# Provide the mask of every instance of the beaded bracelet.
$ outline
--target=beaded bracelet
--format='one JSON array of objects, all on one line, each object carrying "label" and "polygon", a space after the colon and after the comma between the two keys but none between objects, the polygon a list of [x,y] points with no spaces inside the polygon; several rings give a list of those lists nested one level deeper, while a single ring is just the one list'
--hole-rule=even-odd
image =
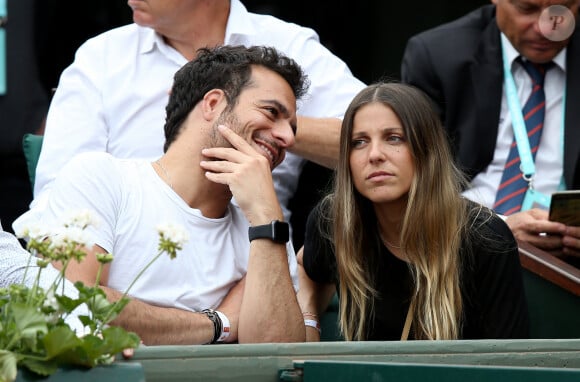
[{"label": "beaded bracelet", "polygon": [[305,318],[306,317],[310,317],[317,320],[318,318],[318,316],[314,313],[307,311],[303,312],[302,313]]}]

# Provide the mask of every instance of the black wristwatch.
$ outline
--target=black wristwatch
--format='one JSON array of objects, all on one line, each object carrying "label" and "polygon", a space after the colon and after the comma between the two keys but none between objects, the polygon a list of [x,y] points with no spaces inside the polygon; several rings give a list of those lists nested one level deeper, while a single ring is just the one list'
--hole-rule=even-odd
[{"label": "black wristwatch", "polygon": [[248,231],[250,243],[253,239],[266,238],[278,243],[284,244],[289,241],[289,223],[277,220],[274,220],[269,224],[249,227]]}]

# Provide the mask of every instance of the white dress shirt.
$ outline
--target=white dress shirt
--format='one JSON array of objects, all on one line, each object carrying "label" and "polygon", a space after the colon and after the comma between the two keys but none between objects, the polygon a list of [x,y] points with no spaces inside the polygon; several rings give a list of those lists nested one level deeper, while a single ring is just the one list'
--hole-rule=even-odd
[{"label": "white dress shirt", "polygon": [[[161,156],[164,138],[165,109],[174,74],[188,60],[167,44],[153,29],[132,24],[108,31],[85,42],[76,53],[74,61],[62,74],[48,114],[43,145],[37,168],[33,202],[30,209],[13,224],[16,230],[36,215],[39,209],[44,208],[51,184],[61,168],[77,153],[92,151],[107,152],[118,158],[139,158],[152,160]],[[309,91],[298,104],[298,113],[303,116],[320,117],[341,117],[350,101],[365,85],[354,77],[345,63],[320,44],[318,36],[313,30],[269,16],[249,13],[239,0],[232,0],[230,13],[226,28],[225,43],[233,45],[262,45],[273,46],[298,62],[308,76],[311,84]],[[295,192],[299,176],[305,160],[288,152],[285,160],[274,172],[274,183],[287,220],[291,217],[286,205]]]},{"label": "white dress shirt", "polygon": [[[565,78],[566,48],[553,59],[555,65],[546,72],[544,87],[546,102],[544,125],[542,134],[535,160],[535,167],[534,188],[540,192],[549,195],[558,190],[563,176],[563,99],[565,84]],[[493,160],[486,169],[473,178],[470,189],[464,192],[465,196],[492,209],[500,183],[510,146],[514,137],[510,113],[507,103],[504,83],[498,132]],[[532,80],[522,66],[515,61],[520,55],[503,33],[500,38],[507,57],[511,63],[512,73],[521,105],[524,105],[531,92],[532,86]]]}]

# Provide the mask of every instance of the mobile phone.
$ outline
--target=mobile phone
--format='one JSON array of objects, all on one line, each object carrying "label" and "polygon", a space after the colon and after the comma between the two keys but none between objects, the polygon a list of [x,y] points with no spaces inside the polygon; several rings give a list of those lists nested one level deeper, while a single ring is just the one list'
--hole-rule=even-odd
[{"label": "mobile phone", "polygon": [[549,220],[563,223],[570,226],[580,226],[580,190],[570,190],[568,191],[561,191],[552,194],[550,206]]}]

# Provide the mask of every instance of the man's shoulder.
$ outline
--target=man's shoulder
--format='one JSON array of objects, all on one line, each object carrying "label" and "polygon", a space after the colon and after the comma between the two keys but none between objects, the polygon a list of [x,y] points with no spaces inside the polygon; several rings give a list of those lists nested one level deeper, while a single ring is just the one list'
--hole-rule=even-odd
[{"label": "man's shoulder", "polygon": [[[247,34],[246,36],[252,44],[270,45],[275,46],[279,49],[284,50],[284,45],[292,46],[296,45],[298,46],[308,39],[314,39],[319,42],[319,37],[317,33],[314,29],[281,19],[271,15],[262,14],[247,12],[247,19],[243,21],[252,27],[246,30]],[[253,32],[249,31],[253,28]]]},{"label": "man's shoulder", "polygon": [[85,52],[98,51],[100,55],[105,50],[109,55],[116,51],[116,49],[122,49],[126,55],[127,49],[136,48],[139,46],[138,41],[143,39],[143,36],[149,34],[154,34],[154,32],[151,28],[142,27],[134,23],[133,23],[108,30],[86,40],[78,49],[77,54],[80,52]]},{"label": "man's shoulder", "polygon": [[423,39],[429,41],[435,40],[440,42],[447,41],[451,44],[455,44],[458,38],[463,37],[469,37],[473,35],[479,35],[488,27],[491,22],[495,22],[495,5],[485,5],[453,21],[439,25],[435,27],[419,33],[412,37],[412,39]]},{"label": "man's shoulder", "polygon": [[75,174],[75,176],[85,176],[94,178],[99,177],[103,177],[110,178],[114,173],[118,171],[123,160],[118,158],[113,157],[110,153],[104,152],[84,152],[75,155],[63,169],[64,174]]},{"label": "man's shoulder", "polygon": [[98,164],[111,163],[119,160],[107,152],[81,152],[73,157],[71,160],[71,163],[82,164]]},{"label": "man's shoulder", "polygon": [[140,32],[140,30],[147,29],[138,25],[134,23],[130,23],[125,25],[113,28],[105,31],[95,36],[88,39],[88,41],[95,40],[121,38],[125,36],[132,36]]}]

